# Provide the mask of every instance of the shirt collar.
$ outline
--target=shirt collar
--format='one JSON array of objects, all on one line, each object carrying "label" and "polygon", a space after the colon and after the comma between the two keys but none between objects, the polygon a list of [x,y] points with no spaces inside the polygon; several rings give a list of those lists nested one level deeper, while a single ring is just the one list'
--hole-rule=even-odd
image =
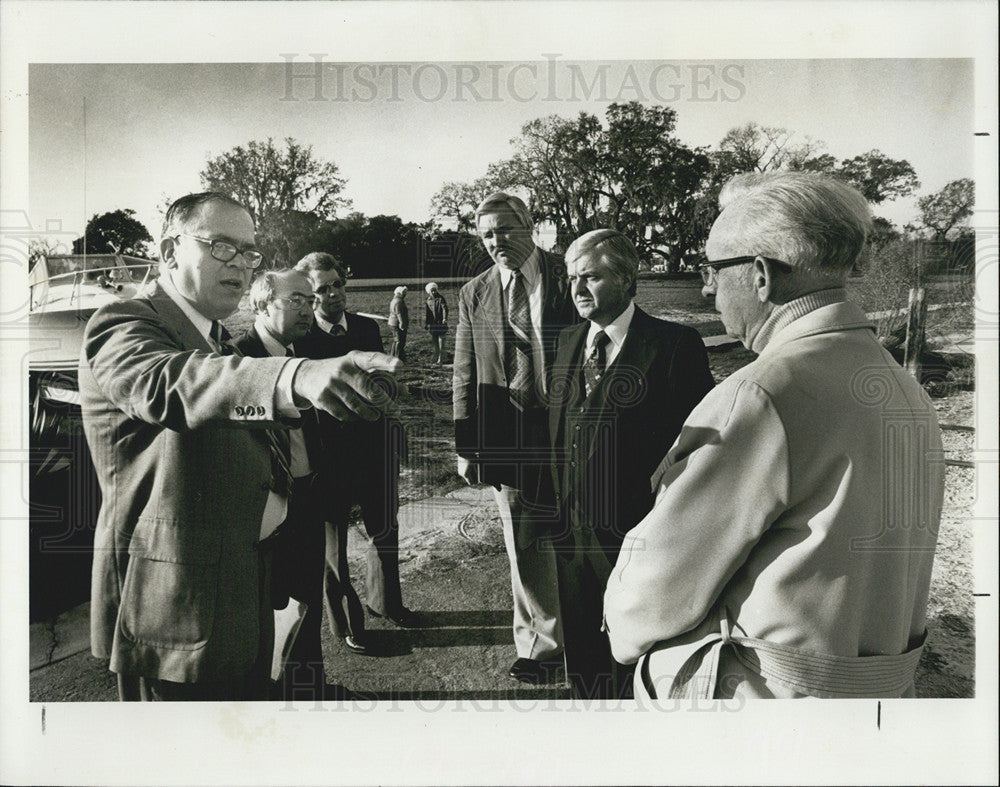
[{"label": "shirt collar", "polygon": [[[526,290],[531,290],[539,273],[539,251],[537,245],[519,269],[523,276]],[[502,288],[506,290],[513,273],[511,269],[498,265],[501,280]]]},{"label": "shirt collar", "polygon": [[635,311],[634,302],[630,301],[625,310],[608,326],[603,328],[595,323],[591,322],[588,331],[586,348],[588,352],[593,348],[595,336],[603,330],[618,349],[623,345]]},{"label": "shirt collar", "polygon": [[269,354],[273,356],[286,356],[286,348],[266,327],[262,316],[258,316],[255,321],[255,328],[261,340]]},{"label": "shirt collar", "polygon": [[825,306],[846,301],[847,297],[846,289],[838,287],[816,291],[790,301],[775,308],[764,322],[751,343],[751,350],[759,355],[776,334],[789,324],[811,312]]},{"label": "shirt collar", "polygon": [[323,318],[318,312],[314,312],[314,316],[316,323],[320,328],[320,329],[329,334],[334,326],[335,325],[340,325],[346,333],[348,328],[346,318],[346,313],[342,312],[340,320],[336,323],[332,323]]},{"label": "shirt collar", "polygon": [[215,345],[215,338],[211,336],[212,320],[201,314],[187,298],[181,294],[172,281],[169,274],[159,276],[160,286],[168,296],[181,310],[184,314],[194,325],[200,334],[208,339],[210,345]]}]

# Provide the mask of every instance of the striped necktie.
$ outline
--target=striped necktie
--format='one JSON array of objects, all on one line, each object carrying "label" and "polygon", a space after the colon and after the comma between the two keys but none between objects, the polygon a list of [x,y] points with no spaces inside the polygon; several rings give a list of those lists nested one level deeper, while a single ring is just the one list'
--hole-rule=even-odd
[{"label": "striped necktie", "polygon": [[592,349],[583,366],[586,396],[590,396],[599,383],[605,371],[607,356],[606,352],[610,337],[602,330],[595,335]]},{"label": "striped necktie", "polygon": [[505,360],[507,367],[509,396],[512,401],[521,411],[535,403],[532,339],[533,329],[531,319],[529,300],[521,270],[514,270],[508,288]]},{"label": "striped necktie", "polygon": [[[272,492],[283,497],[287,497],[291,488],[290,445],[287,431],[278,429],[267,429],[263,431],[267,437],[273,480]],[[222,324],[213,319],[210,334],[211,338],[221,355],[241,355],[230,342],[231,336]]]}]

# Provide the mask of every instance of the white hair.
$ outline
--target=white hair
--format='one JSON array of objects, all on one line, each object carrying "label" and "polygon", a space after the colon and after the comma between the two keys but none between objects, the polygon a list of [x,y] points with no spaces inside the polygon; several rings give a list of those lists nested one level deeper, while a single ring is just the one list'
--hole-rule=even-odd
[{"label": "white hair", "polygon": [[727,222],[727,245],[739,248],[738,253],[757,254],[778,259],[796,268],[823,275],[847,275],[863,249],[871,221],[871,213],[867,201],[855,188],[834,177],[808,172],[776,172],[758,180],[738,182],[719,220]]}]

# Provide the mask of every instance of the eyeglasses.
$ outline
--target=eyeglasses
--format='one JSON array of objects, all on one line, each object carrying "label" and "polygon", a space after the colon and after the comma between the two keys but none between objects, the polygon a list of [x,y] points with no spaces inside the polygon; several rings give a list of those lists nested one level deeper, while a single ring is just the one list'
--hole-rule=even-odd
[{"label": "eyeglasses", "polygon": [[747,255],[702,263],[697,266],[704,284],[708,286],[714,285],[719,270],[723,268],[753,263],[758,258],[762,259],[772,264],[781,266],[788,267],[788,264],[780,260],[759,255]]},{"label": "eyeglasses", "polygon": [[275,297],[272,301],[279,309],[286,310],[295,310],[302,311],[307,308],[311,311],[316,300],[314,296],[290,295],[292,296]]},{"label": "eyeglasses", "polygon": [[203,238],[186,233],[179,233],[176,237],[185,236],[210,246],[211,256],[220,262],[229,263],[239,254],[243,259],[243,267],[249,269],[256,269],[263,262],[263,254],[253,249],[240,249],[233,244],[223,240]]}]

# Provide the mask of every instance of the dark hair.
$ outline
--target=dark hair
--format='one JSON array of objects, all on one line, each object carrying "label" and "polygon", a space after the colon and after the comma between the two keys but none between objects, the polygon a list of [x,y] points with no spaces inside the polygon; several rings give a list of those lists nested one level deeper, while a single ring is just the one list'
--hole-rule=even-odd
[{"label": "dark hair", "polygon": [[307,274],[311,271],[325,271],[336,270],[340,275],[342,279],[346,282],[347,278],[346,266],[337,258],[333,255],[325,252],[313,252],[306,255],[295,264],[294,269]]},{"label": "dark hair", "polygon": [[209,191],[186,195],[174,201],[167,210],[164,221],[161,238],[172,237],[178,234],[201,206],[210,202],[221,202],[238,208],[250,214],[249,210],[238,201],[223,193]]}]

